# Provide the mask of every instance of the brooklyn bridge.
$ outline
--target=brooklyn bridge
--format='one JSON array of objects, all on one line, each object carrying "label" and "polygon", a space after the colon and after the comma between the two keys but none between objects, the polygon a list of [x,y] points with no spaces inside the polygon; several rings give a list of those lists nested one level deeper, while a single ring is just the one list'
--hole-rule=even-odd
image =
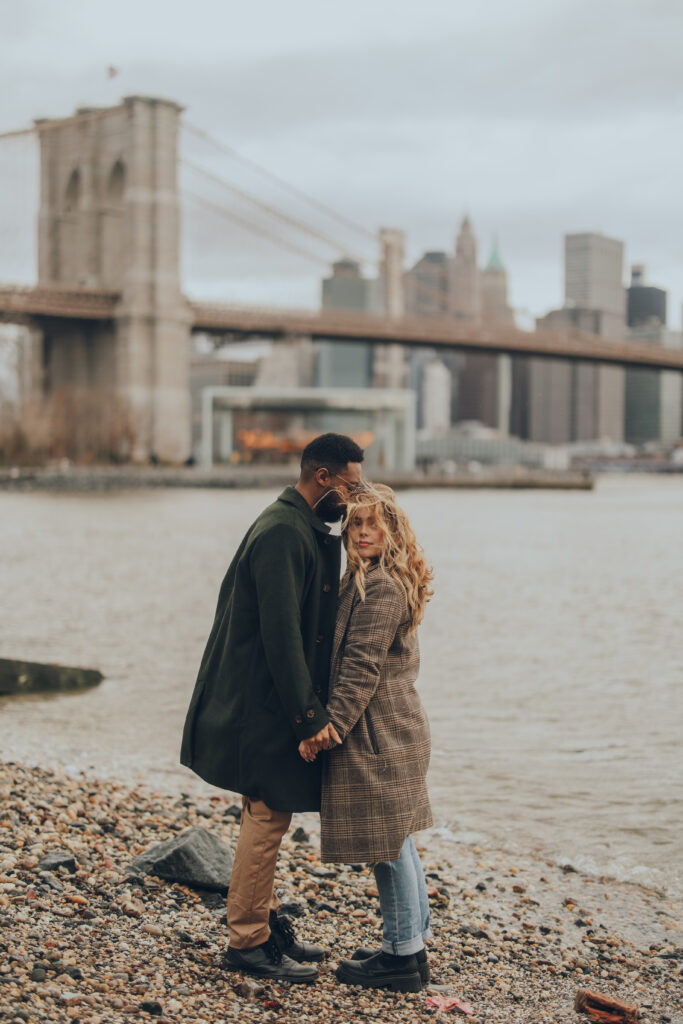
[{"label": "brooklyn bridge", "polygon": [[[136,456],[181,461],[188,457],[190,441],[188,342],[193,331],[231,342],[257,338],[286,343],[294,339],[450,350],[493,355],[525,356],[628,368],[683,371],[683,351],[627,340],[612,340],[582,331],[524,331],[512,326],[482,328],[447,316],[415,317],[405,315],[399,293],[400,273],[389,230],[380,234],[381,312],[309,311],[194,301],[182,292],[180,264],[181,199],[178,186],[180,106],[165,100],[133,95],[113,108],[81,111],[69,118],[36,121],[31,128],[0,136],[0,140],[34,134],[40,149],[37,281],[33,284],[0,283],[0,320],[30,328],[36,385],[44,399],[69,385],[115,395],[126,402],[136,423]],[[273,209],[275,222],[287,216]]]}]

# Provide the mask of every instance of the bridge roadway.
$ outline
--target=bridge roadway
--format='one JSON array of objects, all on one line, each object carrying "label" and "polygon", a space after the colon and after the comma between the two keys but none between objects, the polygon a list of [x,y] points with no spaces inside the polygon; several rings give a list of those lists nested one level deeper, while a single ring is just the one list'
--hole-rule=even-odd
[{"label": "bridge roadway", "polygon": [[[529,356],[683,372],[683,350],[638,342],[613,341],[583,332],[529,332],[508,328],[495,331],[479,329],[449,320],[433,318],[389,320],[380,316],[339,312],[315,313],[195,302],[188,300],[192,321],[192,331],[227,336],[234,340],[268,338],[277,341],[299,336],[321,341],[394,344],[481,353]],[[72,319],[82,321],[113,321],[120,293],[96,289],[36,286],[30,287],[0,285],[0,322],[29,323],[52,319]]]}]

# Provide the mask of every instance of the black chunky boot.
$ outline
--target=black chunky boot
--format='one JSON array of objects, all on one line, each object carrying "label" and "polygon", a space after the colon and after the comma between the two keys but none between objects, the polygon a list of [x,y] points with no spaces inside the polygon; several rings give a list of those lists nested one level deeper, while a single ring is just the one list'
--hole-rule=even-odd
[{"label": "black chunky boot", "polygon": [[347,984],[376,988],[383,988],[403,992],[421,992],[422,983],[416,955],[398,956],[380,951],[365,959],[354,959],[342,961],[336,973],[338,980]]},{"label": "black chunky boot", "polygon": [[246,949],[235,949],[228,947],[224,957],[225,968],[269,980],[296,983],[309,983],[315,981],[318,975],[317,968],[299,963],[282,953],[272,935],[267,941],[257,946]]},{"label": "black chunky boot", "polygon": [[[430,979],[430,971],[426,951],[423,947],[415,955],[423,987],[428,986]],[[359,947],[353,954],[351,960],[366,960],[374,955],[379,951],[367,947]]]}]

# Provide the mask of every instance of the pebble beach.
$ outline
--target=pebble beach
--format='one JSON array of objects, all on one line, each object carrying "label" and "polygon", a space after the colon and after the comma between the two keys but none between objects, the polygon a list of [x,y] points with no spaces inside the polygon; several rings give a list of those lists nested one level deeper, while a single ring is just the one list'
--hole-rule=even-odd
[{"label": "pebble beach", "polygon": [[[466,845],[445,844],[432,832],[417,837],[429,887],[434,937],[428,949],[432,980],[420,994],[402,994],[344,986],[335,979],[334,968],[359,945],[377,946],[381,925],[373,874],[367,867],[321,865],[315,815],[297,815],[280,853],[277,888],[299,934],[331,950],[314,985],[268,985],[225,969],[222,958],[227,942],[224,897],[131,872],[132,859],[155,844],[200,824],[235,849],[239,811],[229,794],[205,797],[154,792],[145,786],[3,762],[0,766],[0,1020],[21,1023],[117,1024],[135,1018],[187,1024],[218,1024],[223,1021],[414,1022],[463,1019],[511,1024],[589,1020],[574,1010],[575,991],[586,988],[638,1005],[640,1021],[665,1024],[683,1023],[683,941],[680,905],[665,894],[605,877],[593,878],[533,855],[519,857]],[[472,1012],[443,1009],[450,996]],[[53,867],[42,859],[57,852],[64,863]]]}]

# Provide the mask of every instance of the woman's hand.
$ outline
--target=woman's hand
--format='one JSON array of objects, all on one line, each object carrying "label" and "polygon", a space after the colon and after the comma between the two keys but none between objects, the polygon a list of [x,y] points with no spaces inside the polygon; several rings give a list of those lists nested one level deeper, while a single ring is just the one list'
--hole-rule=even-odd
[{"label": "woman's hand", "polygon": [[307,762],[311,762],[315,761],[317,754],[320,750],[327,750],[342,742],[337,731],[332,723],[328,723],[326,726],[313,736],[301,741],[298,748],[301,757]]}]

